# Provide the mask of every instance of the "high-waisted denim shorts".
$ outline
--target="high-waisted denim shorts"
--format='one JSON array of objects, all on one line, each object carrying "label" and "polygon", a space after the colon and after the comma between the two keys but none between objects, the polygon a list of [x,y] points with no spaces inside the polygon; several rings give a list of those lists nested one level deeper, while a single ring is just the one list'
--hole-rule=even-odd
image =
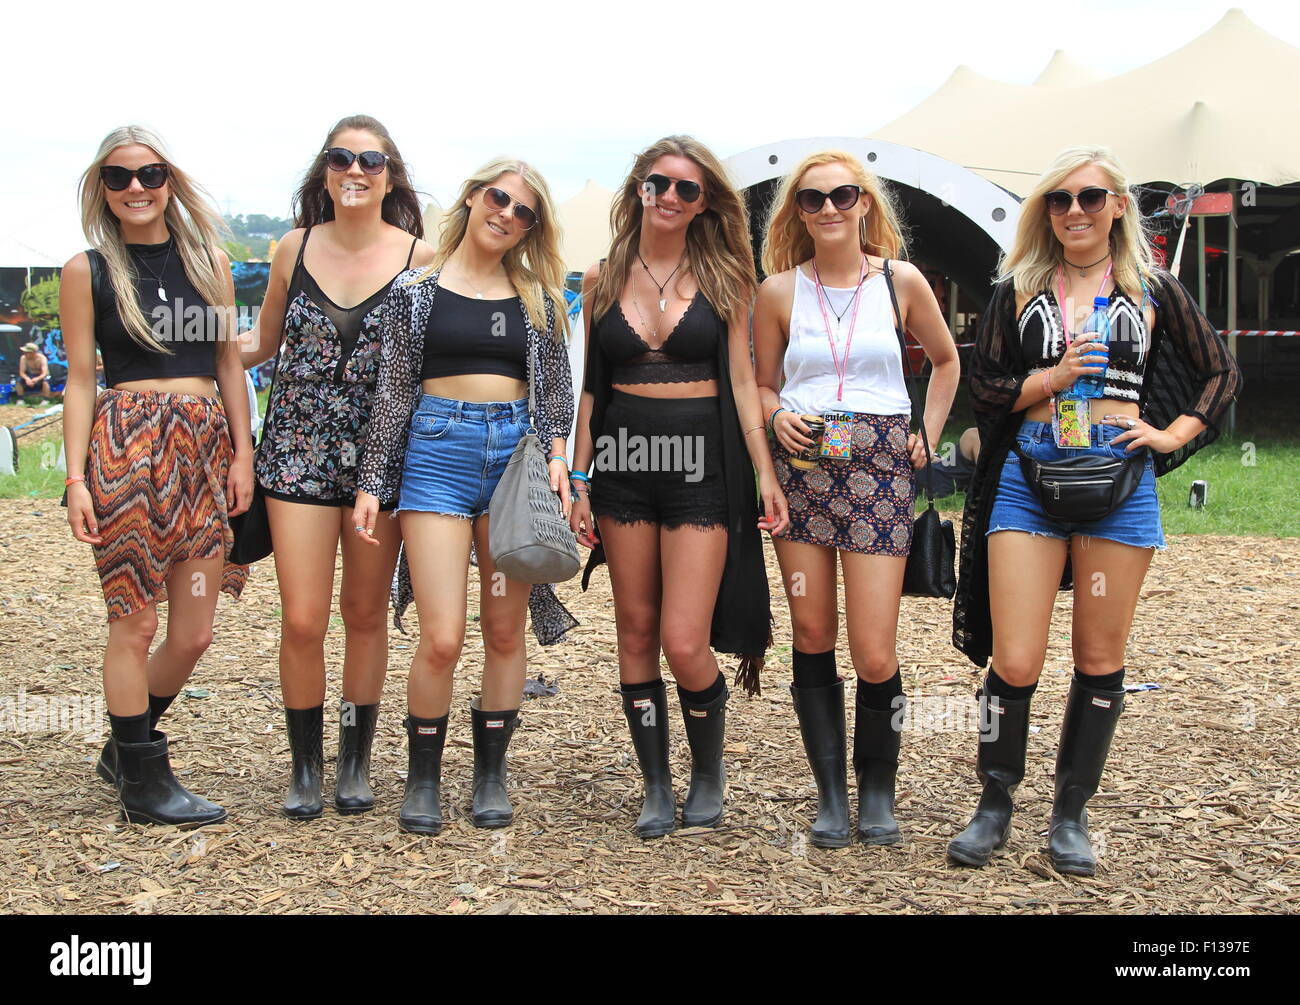
[{"label": "high-waisted denim shorts", "polygon": [[[987,533],[1015,530],[1067,540],[1076,535],[1097,537],[1136,547],[1164,549],[1165,545],[1155,484],[1154,462],[1147,447],[1139,447],[1147,454],[1141,479],[1132,494],[1112,512],[1100,520],[1089,522],[1066,522],[1054,520],[1045,514],[1037,496],[1025,481],[1018,455],[1010,449],[1003,462]],[[1111,447],[1108,442],[1125,430],[1113,425],[1092,425],[1093,446],[1085,450],[1060,448],[1055,445],[1051,423],[1025,421],[1017,435],[1017,443],[1025,454],[1036,460],[1055,461],[1083,452],[1118,458],[1126,456],[1126,441]]]},{"label": "high-waisted denim shorts", "polygon": [[412,417],[397,511],[418,511],[473,518],[486,513],[493,493],[516,446],[529,427],[526,399],[510,402],[465,402],[426,394],[421,396]]}]

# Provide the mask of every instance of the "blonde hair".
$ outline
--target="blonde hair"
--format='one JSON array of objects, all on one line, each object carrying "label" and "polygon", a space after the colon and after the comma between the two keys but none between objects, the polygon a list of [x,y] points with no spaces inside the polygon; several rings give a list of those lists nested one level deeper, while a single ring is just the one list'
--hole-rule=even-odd
[{"label": "blonde hair", "polygon": [[507,173],[517,173],[538,199],[537,223],[525,233],[524,238],[504,255],[502,263],[509,280],[521,298],[533,327],[540,332],[547,332],[545,298],[552,300],[555,323],[554,338],[562,342],[567,334],[567,316],[563,294],[565,270],[559,247],[560,239],[558,216],[547,183],[533,167],[518,159],[499,158],[487,164],[464,182],[453,209],[441,220],[439,241],[434,261],[409,284],[422,282],[442,268],[464,239],[468,228],[470,210],[466,203],[473,191],[491,184]]},{"label": "blonde hair", "polygon": [[639,247],[643,207],[641,187],[655,160],[671,155],[687,158],[700,168],[704,178],[703,195],[708,208],[694,217],[688,226],[681,272],[693,274],[699,288],[718,314],[727,319],[739,306],[748,306],[757,286],[745,204],[717,156],[697,139],[683,134],[662,138],[636,156],[631,169],[611,207],[610,218],[613,238],[605,267],[601,269],[593,295],[593,317],[603,316],[620,298]]},{"label": "blonde hair", "polygon": [[871,198],[871,209],[862,219],[859,231],[859,241],[863,252],[883,258],[897,259],[906,255],[906,241],[901,220],[892,192],[876,175],[867,171],[856,157],[846,151],[828,150],[809,155],[783,178],[773,202],[765,230],[762,253],[762,266],[766,275],[774,275],[791,269],[815,256],[813,239],[800,215],[796,199],[804,174],[813,167],[837,163],[849,168],[863,195]]},{"label": "blonde hair", "polygon": [[1050,224],[1044,195],[1060,188],[1065,178],[1080,167],[1096,164],[1107,176],[1112,190],[1128,200],[1126,211],[1112,226],[1109,239],[1115,285],[1135,299],[1142,294],[1144,281],[1149,286],[1156,268],[1146,221],[1142,219],[1136,196],[1128,186],[1124,170],[1111,150],[1097,145],[1067,148],[1058,155],[1023,201],[1012,248],[1004,254],[998,268],[999,279],[1013,277],[1015,290],[1026,296],[1047,290],[1064,259],[1063,249]]},{"label": "blonde hair", "polygon": [[225,351],[226,331],[231,331],[226,277],[220,274],[212,248],[220,246],[220,235],[226,228],[209,194],[173,161],[159,135],[144,127],[132,124],[113,130],[103,139],[94,160],[81,177],[78,188],[83,231],[92,248],[104,255],[121,322],[134,341],[146,349],[171,354],[171,350],[158,341],[144,316],[135,285],[136,274],[120,230],[120,224],[108,204],[99,170],[116,148],[136,144],[150,148],[168,167],[167,184],[169,195],[163,218],[185,271],[195,289],[211,307],[227,309],[218,311],[220,327],[218,351]]}]

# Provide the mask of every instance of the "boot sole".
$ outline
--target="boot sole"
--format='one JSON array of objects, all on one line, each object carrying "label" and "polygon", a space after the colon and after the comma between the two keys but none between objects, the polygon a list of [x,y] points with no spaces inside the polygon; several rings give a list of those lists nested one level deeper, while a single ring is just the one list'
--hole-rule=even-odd
[{"label": "boot sole", "polygon": [[969,852],[959,847],[955,847],[950,844],[947,849],[947,855],[953,861],[961,865],[977,868],[981,868],[987,865],[993,855],[982,856],[973,852]]},{"label": "boot sole", "polygon": [[1060,874],[1088,877],[1094,877],[1096,872],[1095,863],[1090,866],[1086,863],[1078,860],[1062,860],[1049,856],[1055,870]]},{"label": "boot sole", "polygon": [[299,821],[314,820],[320,818],[323,814],[323,806],[313,812],[305,812],[291,811],[282,807],[281,812],[286,818]]},{"label": "boot sole", "polygon": [[903,837],[900,832],[878,835],[874,835],[859,831],[857,836],[860,843],[877,846],[886,846],[898,844],[903,842]]},{"label": "boot sole", "polygon": [[510,826],[513,822],[513,814],[507,817],[486,817],[472,816],[472,822],[475,827],[482,829],[498,829]]},{"label": "boot sole", "polygon": [[367,804],[357,805],[351,805],[341,804],[336,801],[335,805],[337,812],[341,815],[360,815],[372,811],[375,804],[371,802]]},{"label": "boot sole", "polygon": [[695,821],[691,821],[684,817],[682,818],[682,829],[695,828],[702,828],[709,829],[717,827],[724,816],[720,812],[717,816],[705,820]]},{"label": "boot sole", "polygon": [[399,829],[404,832],[424,835],[429,836],[435,836],[439,834],[443,828],[443,824],[431,825],[412,823],[399,818]]},{"label": "boot sole", "polygon": [[662,828],[658,827],[641,829],[641,828],[636,829],[636,835],[643,840],[650,840],[662,837],[671,833],[676,829],[675,825],[671,825]]},{"label": "boot sole", "polygon": [[852,842],[850,836],[846,834],[844,837],[829,837],[810,834],[809,841],[814,847],[830,849],[835,849],[849,847]]},{"label": "boot sole", "polygon": [[123,807],[122,816],[128,823],[164,826],[174,826],[180,829],[190,829],[222,822],[228,818],[228,813],[224,811],[220,816],[202,820],[180,821],[173,821],[157,818],[138,810],[127,810]]}]

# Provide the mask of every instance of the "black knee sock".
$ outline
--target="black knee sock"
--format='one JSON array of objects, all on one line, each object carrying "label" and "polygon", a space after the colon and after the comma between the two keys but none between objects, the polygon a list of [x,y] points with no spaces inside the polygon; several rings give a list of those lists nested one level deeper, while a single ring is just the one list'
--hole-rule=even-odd
[{"label": "black knee sock", "polygon": [[725,680],[720,671],[713,683],[708,687],[699,691],[689,691],[678,685],[677,690],[680,702],[693,705],[707,705],[720,696],[725,688]]},{"label": "black knee sock", "polygon": [[155,727],[177,696],[176,694],[168,696],[159,696],[149,693],[149,700],[150,709],[149,714],[151,727]]},{"label": "black knee sock", "polygon": [[807,689],[832,686],[838,682],[835,649],[820,653],[806,653],[794,648],[793,653],[793,683],[796,688]]},{"label": "black knee sock", "polygon": [[1112,673],[1103,675],[1086,675],[1076,667],[1074,671],[1074,678],[1080,684],[1094,689],[1106,691],[1119,691],[1122,687],[1126,668],[1122,667]]},{"label": "black knee sock", "polygon": [[1021,687],[1014,686],[1008,683],[997,674],[994,668],[990,666],[986,678],[985,687],[989,695],[1008,700],[1021,701],[1030,699],[1036,690],[1037,682]]},{"label": "black knee sock", "polygon": [[857,684],[857,700],[866,707],[878,711],[895,711],[894,699],[903,694],[901,671],[896,669],[895,674],[883,682],[873,683],[858,677]]},{"label": "black knee sock", "polygon": [[150,739],[150,714],[146,712],[133,716],[125,716],[109,715],[112,735],[118,742],[127,743],[148,743]]},{"label": "black knee sock", "polygon": [[658,689],[662,684],[662,678],[656,678],[652,680],[636,683],[620,683],[620,689],[623,695],[628,695],[645,693]]}]

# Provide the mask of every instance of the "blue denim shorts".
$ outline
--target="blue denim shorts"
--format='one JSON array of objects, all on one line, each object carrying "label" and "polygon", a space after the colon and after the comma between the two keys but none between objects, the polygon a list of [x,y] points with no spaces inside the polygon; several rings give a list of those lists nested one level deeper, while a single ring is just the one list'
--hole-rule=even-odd
[{"label": "blue denim shorts", "polygon": [[465,402],[426,394],[421,396],[412,417],[397,511],[418,511],[473,518],[486,513],[493,493],[516,446],[529,427],[526,399],[510,402]]},{"label": "blue denim shorts", "polygon": [[[986,534],[1011,530],[1068,540],[1075,535],[1097,537],[1136,547],[1164,549],[1165,545],[1155,484],[1154,462],[1147,447],[1140,447],[1147,455],[1142,476],[1134,492],[1110,514],[1098,521],[1072,523],[1055,520],[1045,514],[1037,496],[1026,482],[1015,450],[1009,450],[1004,460]],[[1119,458],[1126,456],[1126,442],[1111,447],[1108,442],[1125,430],[1113,425],[1092,425],[1093,446],[1085,450],[1060,448],[1055,445],[1051,423],[1025,421],[1017,435],[1017,442],[1023,452],[1035,460],[1054,461],[1083,452]]]}]

